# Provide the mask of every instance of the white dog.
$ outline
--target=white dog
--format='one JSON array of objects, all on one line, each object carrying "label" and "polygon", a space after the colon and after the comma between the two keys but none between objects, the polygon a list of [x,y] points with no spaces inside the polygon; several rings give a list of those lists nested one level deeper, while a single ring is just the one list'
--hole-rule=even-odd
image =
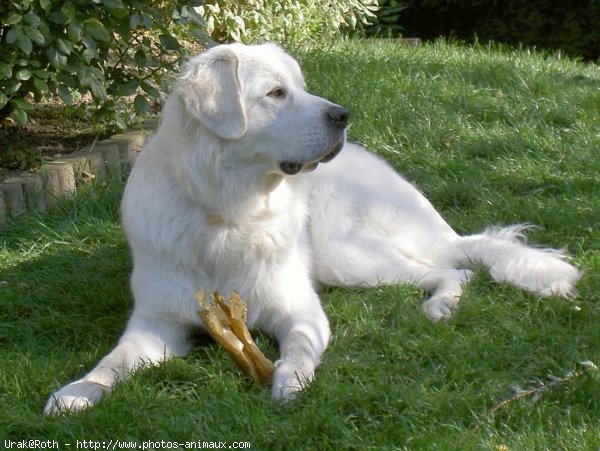
[{"label": "white dog", "polygon": [[571,294],[580,273],[555,250],[530,248],[520,241],[520,227],[491,230],[473,236],[459,237],[417,189],[398,175],[385,162],[357,145],[344,143],[348,112],[343,108],[306,92],[303,77],[297,62],[275,45],[247,46],[236,44],[212,48],[188,62],[165,106],[159,131],[138,157],[126,188],[122,206],[124,227],[133,252],[134,266],[131,283],[136,306],[119,344],[90,373],[53,394],[44,410],[49,414],[63,410],[78,411],[97,402],[114,384],[142,366],[185,354],[190,346],[189,334],[202,326],[193,295],[199,288],[228,295],[235,289],[248,304],[248,325],[262,330],[278,339],[281,355],[273,379],[272,396],[290,400],[310,380],[330,337],[330,330],[317,293],[317,286],[374,286],[381,283],[413,283],[432,294],[423,304],[424,312],[434,320],[450,317],[472,272],[468,268],[479,262],[489,267],[493,279],[510,283],[543,296]]}]

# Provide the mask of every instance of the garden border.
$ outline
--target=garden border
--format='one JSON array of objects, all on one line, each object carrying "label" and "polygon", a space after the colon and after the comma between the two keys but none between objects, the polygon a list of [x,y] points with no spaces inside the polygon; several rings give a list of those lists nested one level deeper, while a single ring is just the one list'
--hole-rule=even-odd
[{"label": "garden border", "polygon": [[149,138],[157,130],[159,123],[159,118],[146,118],[139,124],[125,131],[93,144],[82,149],[44,163],[40,172],[7,178],[0,182],[0,225],[5,223],[8,215],[14,216],[28,210],[45,211],[58,200],[66,197],[75,195],[78,187],[93,180],[104,181],[109,174],[122,174],[131,166]]}]

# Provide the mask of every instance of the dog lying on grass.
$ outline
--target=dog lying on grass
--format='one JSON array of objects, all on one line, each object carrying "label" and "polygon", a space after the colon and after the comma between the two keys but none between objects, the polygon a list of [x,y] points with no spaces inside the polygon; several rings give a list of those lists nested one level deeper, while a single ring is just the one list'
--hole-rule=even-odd
[{"label": "dog lying on grass", "polygon": [[189,61],[164,107],[160,128],[135,162],[122,202],[123,223],[133,253],[134,265],[131,283],[136,306],[120,342],[89,374],[52,394],[44,412],[79,411],[97,402],[112,387],[142,365],[155,364],[188,351],[191,331],[202,327],[193,293],[200,288],[209,293],[216,291],[226,296],[236,290],[248,304],[248,324],[277,338],[281,354],[273,374],[272,396],[284,400],[293,399],[305,384],[310,381],[331,336],[328,321],[320,304],[316,286],[374,286],[378,284],[414,283],[431,294],[422,307],[432,320],[448,319],[457,306],[464,286],[471,277],[473,264],[487,265],[494,280],[511,283],[541,296],[570,296],[580,273],[556,250],[527,247],[520,239],[521,228],[490,229],[477,235],[461,237],[446,223],[425,197],[385,162],[358,145],[345,142],[348,110],[307,92],[298,62],[274,45],[247,46],[237,44],[214,47]]}]

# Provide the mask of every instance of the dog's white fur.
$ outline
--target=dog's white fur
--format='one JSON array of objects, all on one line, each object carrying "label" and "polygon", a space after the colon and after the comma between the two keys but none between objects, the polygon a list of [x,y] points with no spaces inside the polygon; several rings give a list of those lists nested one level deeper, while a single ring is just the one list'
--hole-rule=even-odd
[{"label": "dog's white fur", "polygon": [[[580,273],[555,250],[530,248],[521,241],[521,227],[492,230],[464,238],[457,235],[420,192],[377,157],[357,145],[347,143],[337,158],[311,172],[322,158],[330,158],[345,140],[345,110],[305,91],[303,77],[296,61],[274,45],[246,46],[238,44],[214,48],[189,61],[164,108],[160,129],[138,158],[127,185],[122,205],[123,223],[133,252],[134,266],[131,283],[136,305],[126,330],[116,347],[88,374],[51,395],[45,413],[80,410],[97,402],[116,382],[130,375],[136,368],[187,353],[191,331],[202,327],[193,295],[198,288],[227,295],[236,290],[248,303],[248,324],[276,337],[282,354],[276,364],[272,392],[275,398],[290,399],[310,380],[330,337],[329,325],[317,295],[316,286],[372,286],[382,283],[415,283],[432,295],[422,304],[426,314],[436,321],[451,315],[472,272],[468,269],[478,262],[488,266],[494,280],[507,282],[541,295],[570,295]],[[293,163],[285,172],[283,162]]]}]

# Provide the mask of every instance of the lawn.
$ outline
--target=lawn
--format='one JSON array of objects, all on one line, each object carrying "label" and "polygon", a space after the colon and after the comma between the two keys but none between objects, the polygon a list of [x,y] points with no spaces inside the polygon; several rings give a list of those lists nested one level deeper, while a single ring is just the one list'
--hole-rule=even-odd
[{"label": "lawn", "polygon": [[[412,286],[386,286],[365,290],[333,289],[321,294],[334,336],[312,385],[294,402],[283,405],[270,399],[269,391],[242,378],[222,348],[202,337],[190,355],[144,371],[117,387],[113,395],[83,414],[44,418],[41,411],[50,393],[89,370],[117,341],[133,305],[127,282],[131,262],[117,214],[122,185],[119,180],[85,189],[80,196],[44,214],[28,213],[12,219],[0,234],[0,440],[51,440],[65,450],[85,446],[124,449],[127,441],[141,446],[191,442],[249,442],[254,450],[398,449],[591,450],[600,448],[600,374],[593,364],[600,365],[600,67],[523,51],[435,43],[413,48],[390,42],[349,41],[299,57],[311,91],[347,107],[352,114],[349,138],[370,147],[418,185],[458,232],[471,234],[493,224],[531,223],[540,227],[529,232],[530,242],[565,248],[585,273],[574,302],[556,298],[540,300],[513,287],[495,284],[480,270],[464,295],[459,312],[447,323],[432,324],[419,309],[424,293]],[[277,346],[266,336],[258,335],[258,344],[274,359]]]}]

